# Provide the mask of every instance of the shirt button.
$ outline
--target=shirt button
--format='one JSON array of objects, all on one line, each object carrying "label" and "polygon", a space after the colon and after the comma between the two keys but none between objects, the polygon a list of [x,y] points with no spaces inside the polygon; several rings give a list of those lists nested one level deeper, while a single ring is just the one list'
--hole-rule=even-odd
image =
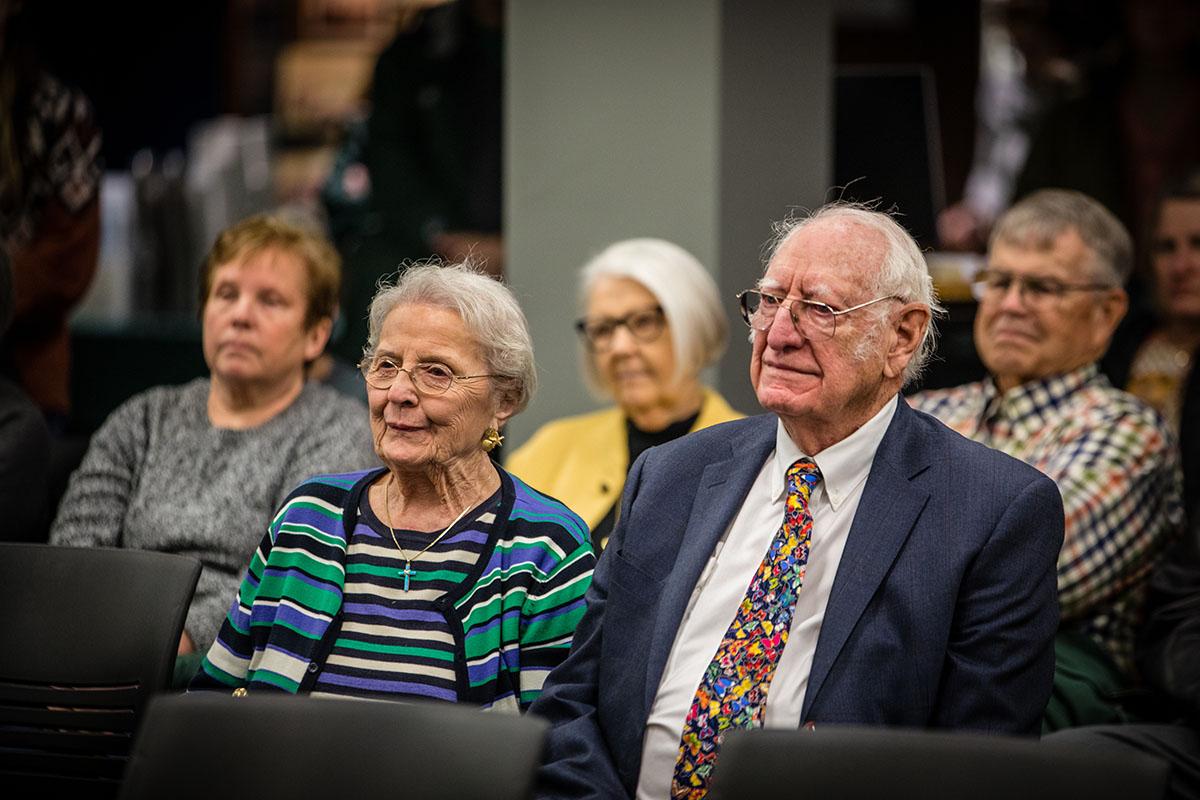
[{"label": "shirt button", "polygon": [[317,673],[319,669],[319,665],[315,662],[310,662],[307,667],[307,671],[311,674]]}]

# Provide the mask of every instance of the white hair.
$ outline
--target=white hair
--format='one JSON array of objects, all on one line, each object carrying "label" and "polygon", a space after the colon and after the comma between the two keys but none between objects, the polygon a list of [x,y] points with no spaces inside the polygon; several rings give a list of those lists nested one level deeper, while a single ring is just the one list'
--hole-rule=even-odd
[{"label": "white hair", "polygon": [[[930,310],[930,318],[921,343],[902,374],[902,385],[907,386],[920,377],[936,347],[937,334],[935,320],[946,313],[940,304],[924,256],[913,238],[892,216],[861,203],[839,201],[828,204],[805,216],[786,220],[775,225],[775,236],[771,243],[768,264],[789,237],[803,228],[817,221],[840,220],[864,226],[881,234],[886,244],[885,255],[877,270],[871,292],[873,297],[885,296],[898,298],[905,303],[921,303]],[[886,304],[878,304],[863,310],[873,312],[881,324],[858,344],[855,355],[863,359],[878,341],[887,312]]]},{"label": "white hair", "polygon": [[[653,238],[635,238],[611,244],[591,259],[581,270],[580,305],[586,310],[588,297],[598,281],[605,278],[626,278],[637,282],[649,291],[662,309],[670,330],[676,365],[675,378],[698,375],[701,370],[718,359],[726,347],[729,328],[716,285],[709,273],[697,259],[682,247],[665,240]],[[602,385],[593,360],[589,355],[583,359],[587,381],[596,389]]]},{"label": "white hair", "polygon": [[433,261],[402,265],[394,281],[382,280],[370,305],[368,341],[364,349],[364,359],[372,358],[378,345],[381,328],[388,315],[399,306],[424,304],[448,309],[457,313],[481,349],[485,363],[503,397],[514,404],[514,414],[526,408],[536,390],[537,380],[532,341],[525,316],[511,290],[503,284],[478,270],[471,262],[443,266]]}]

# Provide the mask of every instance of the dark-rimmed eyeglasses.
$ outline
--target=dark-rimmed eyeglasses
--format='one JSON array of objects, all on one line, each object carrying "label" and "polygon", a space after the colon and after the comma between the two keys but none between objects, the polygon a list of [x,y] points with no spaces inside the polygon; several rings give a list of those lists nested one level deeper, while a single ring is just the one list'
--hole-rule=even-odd
[{"label": "dark-rimmed eyeglasses", "polygon": [[637,311],[615,318],[610,317],[582,318],[575,323],[575,328],[589,347],[595,350],[605,350],[611,347],[613,339],[618,328],[625,327],[636,340],[643,343],[653,342],[661,336],[667,326],[663,310],[659,305],[653,308]]},{"label": "dark-rimmed eyeglasses", "polygon": [[1044,305],[1062,298],[1069,292],[1080,291],[1106,291],[1116,288],[1110,284],[1096,283],[1071,284],[1051,277],[1028,275],[1018,275],[1004,270],[994,269],[986,269],[977,273],[972,284],[972,292],[977,301],[1003,299],[1015,283],[1019,295],[1029,304],[1035,306]]},{"label": "dark-rimmed eyeglasses", "polygon": [[745,290],[737,295],[743,320],[755,331],[765,331],[770,328],[780,309],[786,307],[794,327],[801,335],[811,339],[827,339],[834,335],[839,317],[886,300],[900,300],[894,296],[881,296],[845,309],[836,309],[826,303],[802,298],[788,299],[756,290]]},{"label": "dark-rimmed eyeglasses", "polygon": [[401,372],[407,373],[412,381],[416,390],[422,394],[433,396],[444,394],[455,382],[497,376],[490,374],[466,375],[457,375],[446,365],[435,362],[420,362],[409,368],[402,367],[389,357],[379,356],[372,359],[365,359],[357,366],[368,385],[376,389],[383,390],[390,389]]}]

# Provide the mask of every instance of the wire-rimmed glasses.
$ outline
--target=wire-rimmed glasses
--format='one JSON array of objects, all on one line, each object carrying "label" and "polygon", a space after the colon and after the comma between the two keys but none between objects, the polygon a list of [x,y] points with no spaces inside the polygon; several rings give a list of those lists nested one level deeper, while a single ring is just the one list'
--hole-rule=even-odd
[{"label": "wire-rimmed glasses", "polygon": [[743,320],[754,330],[765,331],[769,329],[781,307],[786,307],[794,327],[800,334],[812,339],[828,339],[835,334],[838,317],[886,300],[899,300],[894,296],[881,296],[845,309],[836,309],[826,303],[802,298],[788,299],[757,290],[745,290],[737,295]]},{"label": "wire-rimmed glasses", "polygon": [[388,356],[378,356],[372,359],[365,359],[359,363],[358,367],[368,385],[379,390],[389,390],[401,372],[408,374],[418,392],[431,396],[443,395],[455,382],[496,376],[492,374],[458,375],[445,365],[437,362],[419,362],[410,368],[403,368]]}]

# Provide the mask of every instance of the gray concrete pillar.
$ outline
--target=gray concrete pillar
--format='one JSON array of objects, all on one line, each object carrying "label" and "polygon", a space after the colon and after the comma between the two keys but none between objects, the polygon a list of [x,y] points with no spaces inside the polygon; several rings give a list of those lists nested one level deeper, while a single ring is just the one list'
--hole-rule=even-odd
[{"label": "gray concrete pillar", "polygon": [[796,207],[820,205],[828,187],[831,159],[832,14],[829,0],[655,0],[651,2],[575,0],[512,0],[508,7],[505,115],[505,228],[508,277],[530,318],[543,388],[530,409],[510,423],[511,442],[518,445],[544,421],[596,407],[579,378],[579,353],[571,325],[577,315],[576,282],[578,267],[609,242],[635,236],[658,236],[684,245],[712,270],[727,304],[733,336],[727,355],[710,378],[735,406],[749,414],[759,410],[746,376],[749,349],[733,296],[760,275],[762,247],[771,235],[771,224]]}]

